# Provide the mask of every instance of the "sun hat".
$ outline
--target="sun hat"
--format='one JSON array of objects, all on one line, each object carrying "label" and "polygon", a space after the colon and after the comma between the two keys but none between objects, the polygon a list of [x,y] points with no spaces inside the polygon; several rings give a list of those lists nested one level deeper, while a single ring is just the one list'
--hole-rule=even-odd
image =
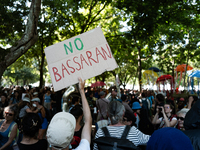
[{"label": "sun hat", "polygon": [[37,98],[34,98],[30,101],[35,101],[40,102],[40,99],[36,97]]},{"label": "sun hat", "polygon": [[30,99],[27,97],[25,97],[21,100],[24,101],[29,102],[30,104]]},{"label": "sun hat", "polygon": [[75,118],[72,114],[65,112],[60,112],[56,114],[55,114],[50,123],[47,130],[47,134],[46,134],[48,142],[50,143],[52,147],[59,149],[63,149],[67,147],[70,143],[72,141],[76,124],[76,122]]},{"label": "sun hat", "polygon": [[132,105],[132,109],[141,109],[141,107],[139,103],[140,102],[134,102]]}]

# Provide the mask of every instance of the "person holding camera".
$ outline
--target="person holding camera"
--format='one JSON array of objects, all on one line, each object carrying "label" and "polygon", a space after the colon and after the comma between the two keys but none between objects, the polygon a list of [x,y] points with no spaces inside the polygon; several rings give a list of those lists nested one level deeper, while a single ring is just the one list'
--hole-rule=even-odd
[{"label": "person holding camera", "polygon": [[160,124],[159,127],[159,128],[168,127],[176,127],[178,121],[177,120],[176,115],[172,114],[173,110],[173,106],[170,104],[164,104],[164,106],[157,106],[157,110],[156,108],[157,111],[152,121],[152,124]]}]

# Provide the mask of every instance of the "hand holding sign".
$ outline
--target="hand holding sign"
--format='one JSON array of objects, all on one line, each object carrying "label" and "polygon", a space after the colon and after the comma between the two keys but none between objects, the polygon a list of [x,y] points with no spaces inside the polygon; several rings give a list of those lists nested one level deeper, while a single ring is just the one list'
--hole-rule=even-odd
[{"label": "hand holding sign", "polygon": [[82,80],[79,76],[78,81],[79,79],[79,91],[84,90],[85,82],[86,81],[82,81]]}]

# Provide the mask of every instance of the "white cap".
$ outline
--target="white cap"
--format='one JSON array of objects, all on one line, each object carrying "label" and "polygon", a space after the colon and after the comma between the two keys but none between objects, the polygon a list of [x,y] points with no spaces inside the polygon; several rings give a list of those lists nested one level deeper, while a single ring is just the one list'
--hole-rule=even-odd
[{"label": "white cap", "polygon": [[40,99],[36,97],[37,98],[34,98],[30,101],[35,101],[40,102]]},{"label": "white cap", "polygon": [[30,99],[27,97],[25,97],[21,100],[24,101],[29,102],[30,104]]},{"label": "white cap", "polygon": [[38,93],[39,92],[34,92],[33,95],[37,95]]},{"label": "white cap", "polygon": [[48,142],[50,143],[52,147],[62,149],[67,147],[70,143],[72,141],[75,129],[76,123],[75,117],[71,114],[66,112],[60,112],[56,114],[55,114],[50,123],[47,130],[47,134],[46,134]]}]

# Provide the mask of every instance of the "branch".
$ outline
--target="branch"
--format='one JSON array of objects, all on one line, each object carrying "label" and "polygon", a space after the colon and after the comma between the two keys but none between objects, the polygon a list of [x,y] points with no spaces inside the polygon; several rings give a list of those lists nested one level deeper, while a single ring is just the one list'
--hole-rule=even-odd
[{"label": "branch", "polygon": [[17,42],[16,46],[12,46],[9,51],[7,55],[5,57],[4,63],[6,67],[7,67],[13,63],[21,56],[26,52],[27,52],[29,48],[33,45],[34,45],[37,40],[38,35],[37,30],[38,19],[39,17],[41,4],[41,0],[32,0],[32,1],[30,8],[30,12],[29,13],[26,27],[25,32],[22,38]]},{"label": "branch", "polygon": [[107,4],[107,1],[102,8],[103,9],[100,9],[97,13],[88,24],[85,25],[87,26],[86,30],[87,32],[87,28],[88,29],[90,25],[94,20],[101,12],[102,10],[103,12],[103,10]]}]

